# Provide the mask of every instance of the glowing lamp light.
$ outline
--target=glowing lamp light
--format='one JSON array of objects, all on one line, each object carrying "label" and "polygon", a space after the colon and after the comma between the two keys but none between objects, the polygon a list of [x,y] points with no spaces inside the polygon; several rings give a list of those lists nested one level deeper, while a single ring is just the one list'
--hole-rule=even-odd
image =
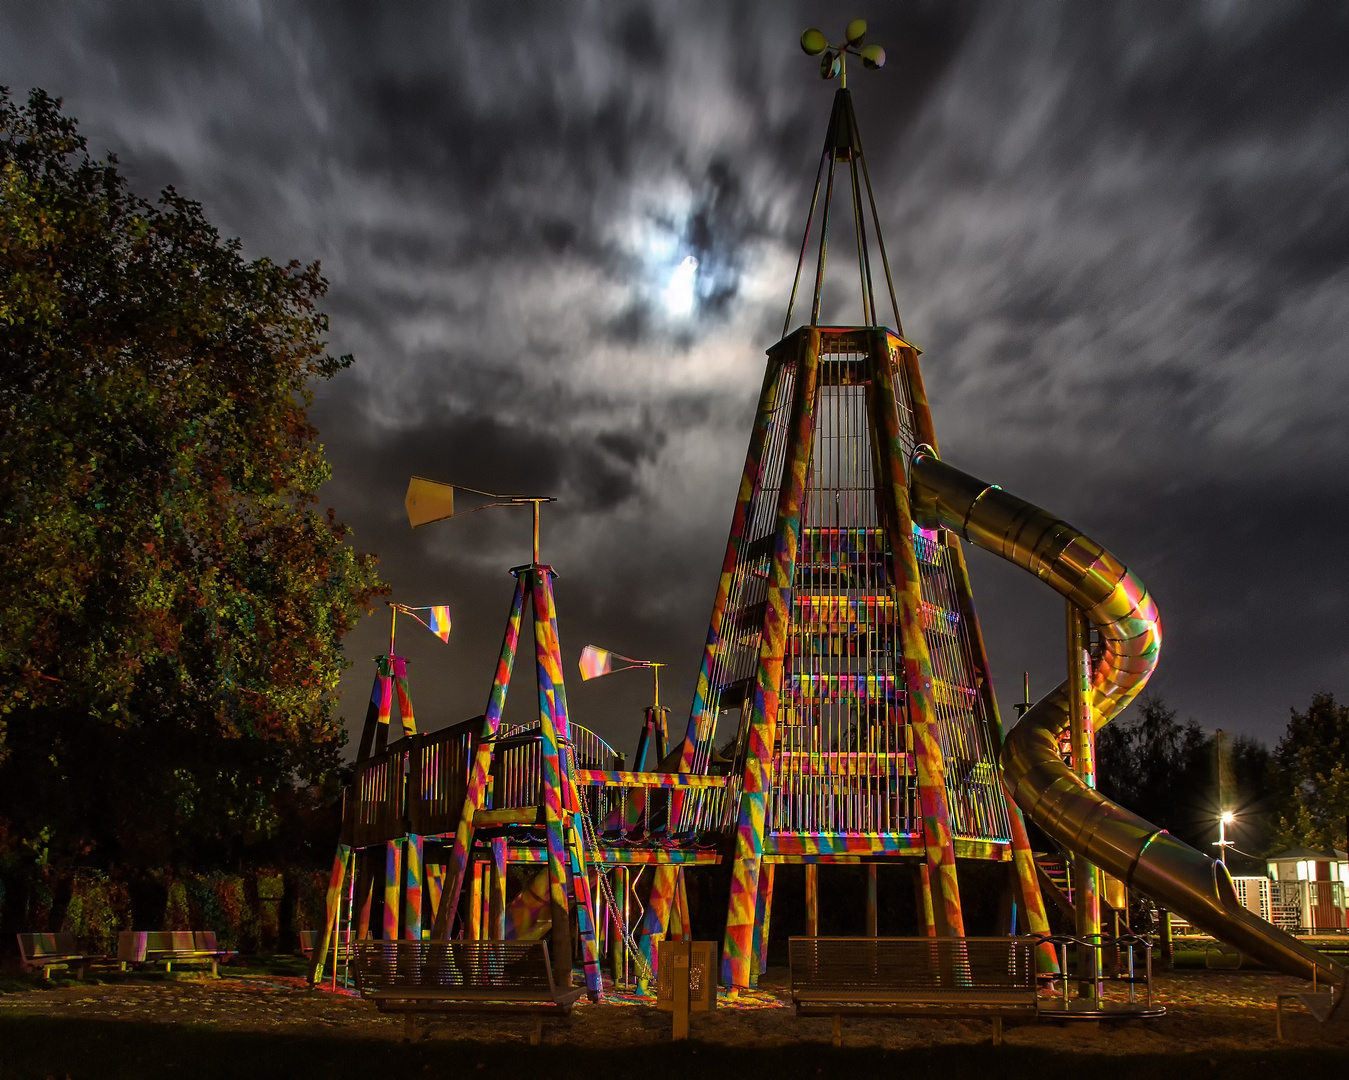
[{"label": "glowing lamp light", "polygon": [[1221,815],[1221,823],[1225,825],[1234,823],[1236,815],[1231,811],[1224,811]]},{"label": "glowing lamp light", "polygon": [[690,255],[685,257],[673,271],[664,293],[664,299],[667,311],[673,316],[687,316],[693,310],[698,261],[694,256]]}]

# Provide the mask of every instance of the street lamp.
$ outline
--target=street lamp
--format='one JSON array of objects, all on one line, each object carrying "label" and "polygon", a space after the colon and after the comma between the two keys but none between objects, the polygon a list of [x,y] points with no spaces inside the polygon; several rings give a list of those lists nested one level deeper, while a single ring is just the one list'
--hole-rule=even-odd
[{"label": "street lamp", "polygon": [[1226,847],[1234,843],[1226,839],[1226,827],[1235,821],[1236,815],[1233,811],[1225,810],[1219,815],[1220,838],[1214,845],[1220,847],[1220,861],[1225,862]]}]

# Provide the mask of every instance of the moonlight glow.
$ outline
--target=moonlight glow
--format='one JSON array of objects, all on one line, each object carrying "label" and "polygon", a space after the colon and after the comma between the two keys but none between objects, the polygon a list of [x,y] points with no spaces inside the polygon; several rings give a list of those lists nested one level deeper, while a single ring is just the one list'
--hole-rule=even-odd
[{"label": "moonlight glow", "polygon": [[674,269],[664,293],[664,299],[668,313],[675,316],[686,316],[692,311],[694,299],[694,291],[698,266],[698,260],[690,254]]}]

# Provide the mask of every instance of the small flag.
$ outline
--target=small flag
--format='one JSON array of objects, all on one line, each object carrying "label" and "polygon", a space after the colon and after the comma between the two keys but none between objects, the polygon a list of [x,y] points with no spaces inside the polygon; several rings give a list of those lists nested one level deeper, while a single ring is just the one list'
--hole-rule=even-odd
[{"label": "small flag", "polygon": [[430,610],[430,616],[429,629],[444,642],[448,643],[451,626],[451,621],[448,606],[433,606]]},{"label": "small flag", "polygon": [[[629,667],[650,667],[654,665],[651,661],[636,660],[589,644],[583,647],[580,657],[579,665],[583,682]],[[616,669],[615,664],[624,665]]]},{"label": "small flag", "polygon": [[[393,604],[396,610],[409,615],[428,629],[447,644],[451,628],[451,619],[448,606],[433,606],[411,607],[400,604]],[[428,618],[424,619],[418,612],[430,612]]]},{"label": "small flag", "polygon": [[611,673],[613,669],[612,662],[615,654],[592,645],[586,645],[581,652],[579,664],[582,680],[587,681]]}]

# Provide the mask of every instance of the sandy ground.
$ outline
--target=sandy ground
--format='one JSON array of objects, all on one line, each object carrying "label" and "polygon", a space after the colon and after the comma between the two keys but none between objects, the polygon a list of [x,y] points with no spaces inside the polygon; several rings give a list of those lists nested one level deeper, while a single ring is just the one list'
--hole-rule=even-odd
[{"label": "sandy ground", "polygon": [[[73,982],[0,994],[0,1017],[37,1016],[205,1025],[224,1030],[270,1031],[395,1040],[403,1038],[403,1019],[381,1015],[373,1005],[352,994],[310,990],[300,978],[232,973],[226,967],[218,980],[198,975],[112,977],[86,985]],[[1168,1010],[1161,1020],[1113,1025],[1031,1023],[1006,1030],[1008,1044],[1117,1055],[1267,1049],[1282,1045],[1343,1048],[1349,1054],[1349,1022],[1324,1029],[1296,1005],[1285,1014],[1285,1043],[1275,1040],[1275,994],[1309,989],[1298,980],[1268,973],[1198,971],[1159,975],[1155,983],[1156,997]],[[777,1046],[803,1041],[829,1043],[833,1024],[829,1018],[796,1018],[783,988],[769,984],[765,990],[692,1019],[693,1039],[730,1046]],[[597,1005],[582,1003],[570,1017],[547,1022],[544,1038],[548,1044],[618,1047],[659,1043],[670,1039],[670,1016],[631,999]],[[896,1048],[990,1041],[990,1024],[978,1021],[855,1018],[844,1022],[844,1045]],[[433,1040],[527,1041],[531,1024],[527,1018],[456,1016],[434,1022],[430,1036]]]}]

